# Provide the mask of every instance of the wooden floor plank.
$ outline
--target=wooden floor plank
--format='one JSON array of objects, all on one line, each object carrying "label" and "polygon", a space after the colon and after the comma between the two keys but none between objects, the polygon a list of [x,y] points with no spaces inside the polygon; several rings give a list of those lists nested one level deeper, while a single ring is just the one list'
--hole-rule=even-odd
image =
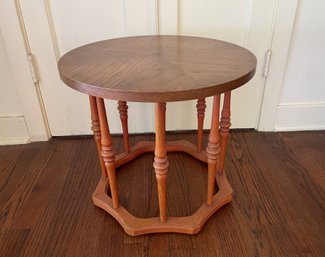
[{"label": "wooden floor plank", "polygon": [[[179,234],[156,234],[133,237],[128,236],[117,222],[105,212],[92,204],[91,195],[97,185],[100,175],[100,169],[95,144],[91,138],[77,138],[53,139],[49,142],[15,146],[0,146],[0,256],[20,257],[81,256],[89,257],[106,256],[180,257],[191,256],[285,256],[294,257],[310,256],[323,257],[325,252],[325,154],[325,132],[262,133],[250,130],[235,130],[231,132],[226,159],[226,172],[234,191],[233,202],[223,207],[208,221],[200,233],[192,236]],[[173,215],[191,215],[206,199],[206,186],[207,180],[206,165],[184,154],[176,153],[169,153],[168,190],[168,214]],[[152,217],[158,215],[157,188],[153,166],[153,154],[148,153],[121,167],[117,172],[119,192],[121,203],[133,214],[140,217]],[[196,144],[196,133],[168,133],[168,140],[186,139]],[[154,140],[154,135],[130,135],[130,144],[134,145],[141,140]],[[115,153],[123,152],[123,141],[121,136],[113,136]],[[209,134],[205,133],[203,140],[205,148]]]},{"label": "wooden floor plank", "polygon": [[1,242],[3,242],[0,247],[0,256],[10,256],[15,257],[20,255],[21,251],[24,246],[25,242],[30,231],[27,229],[23,229],[25,230],[11,230],[6,234],[6,238]]},{"label": "wooden floor plank", "polygon": [[[23,207],[29,197],[36,182],[40,176],[41,172],[50,159],[54,150],[51,143],[36,143],[33,145],[28,145],[20,156],[18,161],[13,168],[9,178],[2,178],[7,181],[2,191],[1,197],[0,214],[0,242],[9,240],[7,238],[10,234],[10,230],[12,229],[16,219],[18,218]],[[21,146],[16,147],[21,149]]]}]

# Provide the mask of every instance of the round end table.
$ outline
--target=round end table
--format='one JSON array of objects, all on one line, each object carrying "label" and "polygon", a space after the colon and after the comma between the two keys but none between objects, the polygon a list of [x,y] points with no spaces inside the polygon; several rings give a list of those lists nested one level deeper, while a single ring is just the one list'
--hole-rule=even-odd
[{"label": "round end table", "polygon": [[[97,146],[102,174],[100,181],[93,195],[94,204],[103,209],[115,218],[129,235],[137,235],[161,232],[173,232],[191,234],[199,232],[205,223],[218,209],[232,200],[232,189],[226,177],[224,170],[226,148],[230,125],[230,105],[231,91],[247,82],[254,76],[256,67],[256,58],[249,50],[233,44],[212,39],[184,36],[138,36],[101,41],[80,47],[65,54],[57,63],[62,82],[75,89],[89,95],[93,133]],[[167,196],[166,192],[168,168],[167,152],[184,152],[206,164],[208,173],[206,202],[191,216],[179,217],[169,217],[167,213]],[[153,166],[155,171],[158,192],[159,218],[138,218],[132,215],[120,204],[117,188],[116,168],[147,152],[154,152]],[[166,102],[190,100],[197,99],[198,135],[197,146],[185,140],[166,142],[165,121]],[[144,102],[153,102],[155,106],[155,142],[143,141],[130,148],[128,136],[128,110],[127,101]],[[104,103],[104,98],[118,101],[118,108],[123,129],[124,152],[115,155]],[[206,105],[204,99],[209,96],[213,96],[212,118],[208,144],[205,151],[202,146],[203,124]],[[224,94],[224,100],[220,117],[220,94]],[[219,191],[214,195],[216,180]]]}]

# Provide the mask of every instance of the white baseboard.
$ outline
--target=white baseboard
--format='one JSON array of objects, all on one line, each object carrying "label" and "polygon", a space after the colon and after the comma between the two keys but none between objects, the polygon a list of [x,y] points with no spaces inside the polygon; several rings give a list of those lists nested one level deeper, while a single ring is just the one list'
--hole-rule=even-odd
[{"label": "white baseboard", "polygon": [[24,117],[21,115],[14,115],[12,116],[0,116],[0,145],[24,144],[28,143],[30,142],[30,138]]},{"label": "white baseboard", "polygon": [[47,141],[50,139],[46,136],[48,135],[43,135],[39,136],[34,136],[30,137],[30,142],[38,142],[43,141]]},{"label": "white baseboard", "polygon": [[325,130],[325,102],[314,102],[312,103],[301,103],[283,104],[279,104],[277,109],[277,113],[274,127],[276,131],[289,131],[312,130]]}]

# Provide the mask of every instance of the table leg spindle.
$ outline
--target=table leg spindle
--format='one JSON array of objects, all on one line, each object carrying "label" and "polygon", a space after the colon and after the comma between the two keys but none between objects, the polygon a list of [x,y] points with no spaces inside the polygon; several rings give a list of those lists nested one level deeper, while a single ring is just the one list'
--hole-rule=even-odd
[{"label": "table leg spindle", "polygon": [[106,177],[107,177],[107,173],[104,161],[101,155],[101,136],[100,125],[99,121],[97,105],[96,101],[96,97],[92,96],[89,96],[90,105],[91,111],[91,116],[92,124],[91,128],[93,132],[98,152],[101,170],[103,175]]},{"label": "table leg spindle", "polygon": [[214,96],[212,113],[211,126],[208,145],[206,149],[208,160],[208,180],[207,201],[207,205],[211,205],[213,201],[214,189],[216,174],[218,168],[219,160],[220,149],[219,122],[220,98],[220,95],[216,95],[218,96]]},{"label": "table leg spindle", "polygon": [[104,102],[103,98],[97,98],[97,103],[99,119],[100,124],[101,136],[101,154],[103,158],[106,168],[108,175],[109,183],[114,207],[116,210],[119,206],[119,203],[117,185],[116,175],[115,168],[115,156],[113,148],[113,144],[109,129]]},{"label": "table leg spindle", "polygon": [[206,102],[205,98],[201,98],[203,99],[199,99],[198,98],[196,107],[197,109],[198,127],[198,141],[197,146],[198,152],[201,152],[202,150],[203,129],[204,115],[205,117]]},{"label": "table leg spindle", "polygon": [[117,109],[119,110],[120,118],[121,120],[123,133],[124,145],[125,152],[128,153],[130,152],[129,142],[128,125],[128,106],[126,101],[118,101],[118,105]]},{"label": "table leg spindle", "polygon": [[230,118],[230,109],[231,91],[224,93],[224,100],[221,117],[220,126],[221,143],[220,162],[218,173],[220,174],[224,172],[224,167],[226,151],[227,141],[229,134],[229,130],[231,125]]},{"label": "table leg spindle", "polygon": [[167,218],[167,190],[166,192],[167,180],[168,162],[166,154],[167,153],[166,144],[165,119],[166,107],[166,103],[156,103],[155,108],[155,129],[156,127],[155,136],[155,156],[153,166],[155,170],[156,178],[157,182],[158,196],[160,216],[160,222],[166,222]]}]

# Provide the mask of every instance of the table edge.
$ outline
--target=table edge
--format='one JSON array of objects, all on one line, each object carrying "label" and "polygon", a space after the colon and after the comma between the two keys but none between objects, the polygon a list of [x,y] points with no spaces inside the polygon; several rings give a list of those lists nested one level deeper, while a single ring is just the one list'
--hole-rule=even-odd
[{"label": "table edge", "polygon": [[234,80],[219,84],[215,85],[208,86],[204,88],[183,90],[181,91],[177,91],[176,95],[174,91],[156,92],[134,92],[119,90],[110,89],[87,84],[81,82],[77,82],[65,76],[61,72],[59,68],[60,79],[69,87],[85,94],[101,98],[120,101],[139,102],[170,102],[192,100],[221,94],[225,92],[230,91],[239,87],[245,84],[252,79],[256,71],[256,67],[248,73]]}]

